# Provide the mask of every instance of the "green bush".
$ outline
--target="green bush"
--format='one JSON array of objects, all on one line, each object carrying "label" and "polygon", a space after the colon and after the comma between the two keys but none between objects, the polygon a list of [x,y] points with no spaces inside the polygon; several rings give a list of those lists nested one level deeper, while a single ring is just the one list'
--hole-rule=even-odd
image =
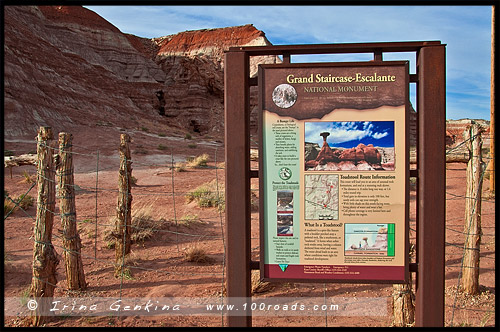
[{"label": "green bush", "polygon": [[224,186],[219,183],[219,187],[217,191],[217,183],[216,178],[210,182],[203,184],[195,189],[189,192],[185,196],[187,204],[196,200],[198,207],[216,207],[220,211],[224,211],[225,207]]}]

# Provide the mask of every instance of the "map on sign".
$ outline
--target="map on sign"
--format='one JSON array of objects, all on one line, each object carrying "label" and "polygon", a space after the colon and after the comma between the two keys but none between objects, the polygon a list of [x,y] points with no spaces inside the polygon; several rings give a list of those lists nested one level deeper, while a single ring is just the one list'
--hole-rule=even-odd
[{"label": "map on sign", "polygon": [[310,220],[338,220],[339,216],[339,196],[338,192],[339,176],[335,174],[307,174],[305,177],[305,219]]}]

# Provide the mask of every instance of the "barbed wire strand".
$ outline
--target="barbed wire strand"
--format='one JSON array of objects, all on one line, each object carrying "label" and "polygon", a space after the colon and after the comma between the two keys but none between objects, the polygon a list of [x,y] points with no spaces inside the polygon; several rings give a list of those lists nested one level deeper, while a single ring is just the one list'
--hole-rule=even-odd
[{"label": "barbed wire strand", "polygon": [[[224,227],[222,213],[222,211],[219,207],[219,215],[221,231],[222,244],[223,250],[222,264],[222,268],[221,275],[222,273],[221,288],[221,295],[220,297],[222,305],[224,302],[225,274],[225,270],[226,246],[224,235]],[[217,169],[217,155],[218,149],[216,146],[214,157],[216,169],[215,173],[216,177],[216,187],[217,191],[216,195],[216,199],[219,203],[220,199],[219,186],[219,181]],[[224,311],[221,310],[221,326],[224,327]]]},{"label": "barbed wire strand", "polygon": [[[178,226],[176,210],[175,194],[174,177],[174,166],[173,149],[171,149],[171,180],[172,192],[172,196],[174,215],[175,222],[176,228],[177,233],[178,231]],[[179,246],[178,239],[178,235],[176,235],[176,241],[177,249],[178,253],[180,251]]]}]

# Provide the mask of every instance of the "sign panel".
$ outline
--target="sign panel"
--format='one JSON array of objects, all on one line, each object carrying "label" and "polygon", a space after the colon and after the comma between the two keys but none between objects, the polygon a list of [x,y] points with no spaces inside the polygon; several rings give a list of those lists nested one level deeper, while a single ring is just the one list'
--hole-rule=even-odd
[{"label": "sign panel", "polygon": [[274,280],[360,282],[377,282],[398,283],[408,279],[409,149],[408,142],[409,78],[407,61],[386,62],[292,64],[264,65],[259,66],[260,140],[260,201],[261,277],[265,280]]}]

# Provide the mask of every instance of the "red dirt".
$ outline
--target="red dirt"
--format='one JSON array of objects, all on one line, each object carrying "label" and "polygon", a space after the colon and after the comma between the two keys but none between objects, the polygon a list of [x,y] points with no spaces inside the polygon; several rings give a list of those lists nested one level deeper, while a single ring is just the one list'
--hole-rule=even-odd
[{"label": "red dirt", "polygon": [[[216,178],[223,182],[224,169],[214,169],[216,148],[211,145],[200,145],[196,148],[187,148],[189,142],[180,140],[173,153],[176,161],[191,155],[210,154],[210,167],[174,173],[167,167],[171,161],[170,151],[150,151],[146,154],[134,154],[142,140],[138,134],[132,148],[133,176],[137,178],[137,185],[132,188],[133,201],[132,206],[133,211],[145,206],[153,206],[152,218],[170,220],[179,219],[188,214],[197,215],[204,222],[193,226],[176,226],[174,221],[165,229],[183,234],[160,232],[143,243],[133,244],[129,263],[133,279],[116,279],[113,275],[114,250],[106,248],[103,233],[115,211],[117,201],[118,155],[115,149],[101,149],[97,204],[98,225],[97,247],[95,241],[96,196],[94,190],[96,183],[95,173],[96,157],[83,155],[94,152],[77,147],[83,143],[75,141],[74,158],[76,167],[75,184],[79,186],[76,197],[77,219],[84,222],[79,223],[83,260],[88,289],[76,295],[66,290],[64,262],[60,262],[57,271],[58,284],[54,296],[135,297],[209,297],[219,298],[223,289],[223,268],[224,248],[222,236],[224,217],[213,208],[201,208],[192,203],[185,203],[184,193]],[[483,203],[482,222],[483,230],[480,283],[483,294],[475,297],[466,297],[460,294],[455,298],[453,289],[457,284],[463,244],[463,230],[465,181],[465,164],[447,164],[447,190],[446,277],[446,326],[450,325],[453,316],[453,326],[495,326],[494,306],[495,292],[495,257],[494,198]],[[391,326],[390,303],[393,285],[300,283],[274,283],[269,291],[254,296],[261,297],[388,297],[388,315],[383,317],[362,317],[325,316],[253,317],[252,326],[371,326]],[[31,282],[31,272],[35,207],[26,210],[32,218],[19,211],[5,219],[5,278],[4,297],[21,297]],[[227,319],[219,316],[194,316],[62,317],[53,319],[46,326],[227,326]],[[12,179],[8,170],[4,171],[5,189],[13,197],[26,192],[30,185],[24,181],[23,172],[35,174],[35,167],[23,166],[13,170]],[[184,253],[191,246],[200,246],[215,260],[211,263],[194,263],[186,261]],[[252,259],[258,260],[259,248],[258,211],[252,214]],[[22,317],[5,317],[5,326],[27,326],[29,320]],[[54,245],[57,252],[62,253],[59,235],[60,221],[57,215],[54,221]],[[219,142],[217,150],[217,164],[224,160],[223,146]],[[411,218],[414,229],[415,191],[412,191]],[[258,188],[258,179],[252,179],[252,188]],[[484,194],[489,194],[487,180],[483,186]],[[172,197],[172,181],[175,188],[175,207]],[[10,142],[6,149],[20,148]],[[456,300],[456,306],[464,306],[467,310],[452,308]],[[36,198],[36,185],[29,194]],[[414,242],[415,232],[409,233]],[[252,167],[258,168],[254,161]]]}]

